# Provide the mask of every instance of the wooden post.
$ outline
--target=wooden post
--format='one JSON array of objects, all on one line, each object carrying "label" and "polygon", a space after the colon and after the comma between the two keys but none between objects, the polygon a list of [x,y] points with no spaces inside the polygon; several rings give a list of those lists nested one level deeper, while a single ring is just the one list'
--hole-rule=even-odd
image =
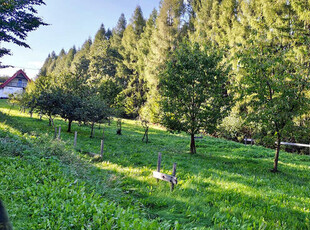
[{"label": "wooden post", "polygon": [[58,137],[59,140],[61,136],[61,126],[59,126]]},{"label": "wooden post", "polygon": [[[157,172],[160,172],[161,162],[161,154],[159,151],[158,156],[157,168]],[[159,181],[159,179],[157,179],[157,184]]]},{"label": "wooden post", "polygon": [[146,139],[146,143],[148,143],[148,125],[145,130],[144,136],[143,136],[142,140],[143,142],[145,138]]},{"label": "wooden post", "polygon": [[103,158],[104,144],[104,140],[101,140],[101,149],[100,154],[101,152],[101,157]]},{"label": "wooden post", "polygon": [[247,136],[245,136],[245,147],[247,144]]},{"label": "wooden post", "polygon": [[[176,173],[176,163],[174,163],[173,166],[173,171],[172,176],[175,177]],[[171,182],[171,191],[173,191],[174,187],[174,183]]]},{"label": "wooden post", "polygon": [[54,135],[54,139],[58,138],[57,137],[57,127],[53,128],[55,129]]},{"label": "wooden post", "polygon": [[75,131],[74,144],[74,148],[76,148],[77,142],[77,131]]}]

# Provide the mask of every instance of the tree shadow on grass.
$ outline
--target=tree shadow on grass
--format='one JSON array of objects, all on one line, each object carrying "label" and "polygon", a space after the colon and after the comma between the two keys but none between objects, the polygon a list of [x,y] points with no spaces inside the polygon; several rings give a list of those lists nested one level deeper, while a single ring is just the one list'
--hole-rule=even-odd
[{"label": "tree shadow on grass", "polygon": [[[95,191],[110,200],[117,203],[125,208],[133,205],[137,210],[146,211],[151,219],[157,217],[168,220],[173,219],[192,226],[212,226],[217,223],[213,216],[225,223],[225,219],[232,221],[231,217],[236,216],[239,222],[246,221],[242,214],[248,212],[254,218],[247,218],[251,221],[257,221],[268,214],[268,220],[275,222],[270,212],[274,212],[280,216],[279,220],[284,222],[287,216],[282,213],[288,213],[298,222],[307,215],[292,208],[283,208],[283,203],[269,202],[272,196],[277,196],[281,191],[289,192],[289,185],[303,186],[310,182],[307,176],[300,181],[297,176],[306,172],[290,165],[280,164],[281,172],[277,174],[272,174],[268,171],[273,162],[269,155],[263,155],[259,158],[247,158],[252,152],[238,145],[235,147],[244,152],[235,156],[225,153],[232,148],[227,145],[218,152],[214,151],[211,143],[204,146],[205,151],[196,155],[189,155],[184,151],[169,151],[173,148],[182,149],[187,138],[182,137],[168,136],[164,142],[155,138],[161,138],[162,134],[154,137],[154,145],[146,145],[140,142],[137,137],[133,135],[113,136],[113,129],[107,130],[105,159],[120,169],[129,168],[140,170],[147,167],[145,171],[136,175],[117,170],[107,169],[110,167],[100,168],[100,164],[90,163],[88,157],[82,158],[84,170],[77,176],[90,187],[94,187]],[[156,184],[155,179],[151,177],[151,171],[156,169],[157,152],[163,150],[162,172],[171,172],[173,162],[177,162],[177,177],[184,183],[176,186],[174,193],[169,193],[169,184],[164,182]],[[41,126],[36,127],[27,125],[36,120],[33,118],[14,119],[9,116],[4,116],[8,123],[21,131],[42,133]],[[244,193],[223,187],[219,187],[216,181],[231,183],[236,183],[254,190],[259,194],[268,191],[269,195],[264,198],[257,196],[251,196]],[[178,146],[171,145],[166,148],[161,143],[174,139]],[[80,130],[82,143],[86,142],[86,128]],[[72,134],[62,134],[65,140],[72,139]],[[295,200],[297,207],[302,207],[301,200]],[[300,195],[292,191],[287,198]],[[78,156],[73,155],[73,162],[80,160]],[[88,142],[91,144],[101,139],[96,138]],[[287,187],[280,187],[284,180]],[[89,146],[85,146],[92,150],[96,148]],[[0,119],[4,117],[0,114]],[[188,183],[188,186],[183,184]]]}]

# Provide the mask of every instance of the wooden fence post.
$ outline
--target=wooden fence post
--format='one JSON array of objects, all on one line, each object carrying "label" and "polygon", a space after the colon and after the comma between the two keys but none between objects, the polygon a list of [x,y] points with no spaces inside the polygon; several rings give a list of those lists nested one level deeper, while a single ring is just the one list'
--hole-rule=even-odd
[{"label": "wooden fence post", "polygon": [[100,154],[101,152],[101,156],[103,159],[104,145],[104,140],[101,140],[101,149]]},{"label": "wooden fence post", "polygon": [[58,138],[57,137],[57,127],[53,128],[55,129],[54,135],[54,139]]},{"label": "wooden fence post", "polygon": [[[159,151],[158,156],[157,168],[157,172],[160,172],[161,162],[161,154]],[[157,179],[157,184],[159,181],[159,179]]]},{"label": "wooden fence post", "polygon": [[59,140],[61,137],[61,126],[59,126],[58,137]]},{"label": "wooden fence post", "polygon": [[[173,166],[173,171],[172,176],[175,177],[176,173],[176,163],[174,163]],[[171,182],[171,191],[173,191],[174,187],[174,183]]]},{"label": "wooden fence post", "polygon": [[76,148],[77,142],[77,131],[75,131],[74,144],[74,148]]}]

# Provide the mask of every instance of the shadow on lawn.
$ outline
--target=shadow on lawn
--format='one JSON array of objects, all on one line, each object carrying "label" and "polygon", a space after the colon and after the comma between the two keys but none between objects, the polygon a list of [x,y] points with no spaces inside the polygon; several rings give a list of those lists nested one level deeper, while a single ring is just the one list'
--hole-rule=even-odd
[{"label": "shadow on lawn", "polygon": [[[306,172],[303,170],[280,164],[282,172],[276,175],[268,171],[272,165],[272,159],[265,157],[254,159],[248,159],[239,155],[228,158],[224,152],[208,154],[212,149],[211,144],[206,143],[204,153],[191,156],[183,150],[188,138],[171,136],[166,137],[165,141],[159,140],[163,135],[158,132],[157,136],[153,135],[153,141],[151,145],[145,145],[134,131],[129,130],[127,135],[116,136],[110,127],[107,131],[106,141],[107,145],[105,159],[121,168],[130,167],[140,169],[144,166],[148,167],[147,175],[149,180],[143,181],[116,170],[103,169],[89,162],[89,157],[82,158],[83,169],[79,172],[78,177],[91,187],[95,188],[96,192],[126,208],[132,205],[139,209],[146,210],[150,218],[158,217],[168,220],[178,220],[182,223],[190,224],[195,222],[194,226],[211,226],[215,225],[214,214],[221,213],[228,219],[227,214],[237,217],[242,222],[248,219],[243,217],[243,213],[250,213],[249,220],[259,223],[260,219],[266,217],[266,221],[276,223],[277,219],[284,222],[289,215],[296,217],[295,221],[302,222],[308,215],[304,213],[290,208],[282,207],[281,203],[269,202],[268,197],[258,196],[251,196],[241,192],[223,188],[215,184],[205,183],[195,183],[195,178],[199,176],[206,178],[212,177],[216,180],[224,181],[228,183],[238,183],[255,189],[261,193],[268,190],[271,196],[277,194],[272,187],[262,184],[258,186],[254,180],[268,180],[268,184],[277,186],[284,181],[288,185],[287,192],[289,192],[289,185],[303,186],[310,182],[308,176],[301,180],[297,176]],[[156,169],[157,155],[158,151],[163,151],[163,170],[171,170],[173,162],[178,162],[177,171],[177,177],[184,181],[189,181],[195,188],[178,185],[173,193],[169,194],[169,186],[164,182],[156,184],[155,179],[151,177],[151,171]],[[19,118],[9,116],[0,112],[0,120],[6,120],[6,124],[10,125],[24,133],[38,132],[42,133],[42,125],[29,125],[35,122],[42,122],[38,119],[25,117]],[[90,145],[101,138],[88,139],[89,127],[78,127],[82,144],[88,140]],[[170,138],[177,139],[177,145],[165,147],[163,143],[169,141]],[[72,139],[72,134],[63,133],[63,138],[68,141]],[[71,159],[74,163],[81,161],[75,154]],[[231,146],[226,145],[221,151],[231,150]],[[123,148],[129,145],[135,145],[134,149]],[[288,193],[292,196],[297,196],[300,194]],[[260,208],[255,216],[256,207]],[[64,122],[58,122],[65,128]],[[295,201],[301,207],[301,201]],[[241,145],[235,147],[242,150]],[[277,181],[280,176],[282,181]],[[238,208],[242,203],[242,209]],[[173,151],[174,146],[177,150]]]}]

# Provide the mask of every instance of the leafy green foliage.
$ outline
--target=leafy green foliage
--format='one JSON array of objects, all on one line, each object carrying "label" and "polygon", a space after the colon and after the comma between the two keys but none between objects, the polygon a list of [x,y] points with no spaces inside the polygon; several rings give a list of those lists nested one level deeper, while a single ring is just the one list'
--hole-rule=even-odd
[{"label": "leafy green foliage", "polygon": [[[39,6],[45,4],[43,0],[31,0],[19,1],[16,0],[12,1],[0,1],[0,22],[1,20],[0,29],[0,42],[4,42],[17,44],[17,45],[29,48],[29,45],[25,41],[28,33],[36,29],[42,25],[47,25],[41,18],[36,16],[37,12],[34,6]],[[10,50],[2,47],[0,49],[0,58],[5,55],[10,54]],[[1,61],[0,64],[1,67]]]},{"label": "leafy green foliage", "polygon": [[[161,123],[161,111],[160,104],[162,97],[159,92],[159,73],[163,70],[182,40],[189,40],[197,43],[202,47],[206,42],[217,48],[209,52],[217,53],[216,49],[221,49],[223,56],[220,64],[232,65],[229,81],[230,86],[234,86],[236,90],[231,92],[235,106],[231,115],[227,117],[217,131],[216,135],[240,141],[246,136],[255,137],[257,143],[270,147],[274,147],[274,132],[281,133],[270,129],[273,125],[268,125],[259,118],[251,119],[246,104],[250,104],[252,92],[241,89],[247,87],[247,81],[251,81],[250,72],[259,78],[252,83],[251,90],[262,88],[261,75],[271,74],[270,67],[275,64],[276,73],[274,77],[275,85],[277,76],[286,68],[286,73],[280,77],[281,81],[291,73],[296,84],[290,83],[285,86],[291,86],[292,93],[302,82],[296,79],[297,75],[308,76],[310,42],[309,18],[309,3],[305,1],[294,0],[290,1],[267,1],[263,0],[249,1],[224,0],[220,1],[183,0],[162,0],[159,6],[159,11],[154,10],[147,20],[144,19],[142,10],[138,5],[128,23],[123,13],[112,31],[101,25],[93,40],[88,39],[79,50],[72,49],[67,52],[63,50],[57,55],[53,51],[48,57],[41,70],[41,75],[50,75],[62,82],[66,81],[61,76],[72,75],[79,76],[78,82],[82,81],[90,90],[92,95],[97,96],[116,112],[117,116],[135,118],[140,117],[154,123]],[[280,138],[285,141],[307,143],[310,127],[309,111],[305,106],[302,112],[295,116],[282,111],[281,116],[291,117],[284,130]],[[279,108],[285,106],[287,98],[283,96],[278,98]],[[262,66],[256,63],[258,57],[262,52]],[[249,101],[243,102],[235,99],[243,95]],[[254,99],[266,103],[266,98],[257,96]],[[82,92],[83,97],[89,94],[88,90],[75,89]],[[216,122],[209,122],[214,128],[207,130],[212,135]],[[30,109],[36,102],[29,99],[28,104]],[[305,86],[304,94],[309,95],[309,91]],[[266,114],[264,109],[267,121],[272,115]],[[222,118],[226,113],[219,112]],[[301,100],[295,103],[305,103]]]},{"label": "leafy green foliage", "polygon": [[228,110],[231,99],[227,93],[227,85],[229,68],[221,65],[221,56],[214,50],[206,46],[201,48],[197,43],[192,44],[183,42],[175,52],[161,76],[160,87],[163,98],[162,106],[163,114],[163,123],[169,130],[184,131],[191,135],[191,153],[196,153],[194,139],[194,135],[198,133],[203,129],[210,133],[216,128],[217,122],[223,118]]},{"label": "leafy green foliage", "polygon": [[[127,229],[261,229],[308,229],[310,224],[309,219],[309,170],[310,164],[309,157],[281,152],[283,156],[279,162],[283,171],[277,174],[270,174],[269,169],[273,159],[273,151],[259,146],[246,146],[242,144],[209,137],[197,140],[198,155],[188,155],[185,147],[189,139],[185,134],[171,135],[157,126],[149,125],[150,144],[141,144],[141,139],[144,129],[135,121],[123,120],[121,136],[115,135],[116,125],[113,121],[111,126],[105,126],[105,144],[104,161],[92,163],[90,158],[74,151],[72,146],[74,135],[70,133],[62,133],[62,141],[52,141],[53,129],[47,126],[47,120],[40,121],[36,115],[32,118],[14,108],[10,109],[4,100],[0,100],[0,175],[2,179],[0,185],[0,196],[4,201],[15,229],[28,229],[87,228],[104,229],[108,228]],[[73,127],[78,133],[78,148],[86,152],[100,152],[100,140],[103,130],[95,129],[94,139],[89,139],[89,126],[78,126],[74,122]],[[163,152],[162,172],[170,175],[173,163],[177,161],[177,170],[178,184],[172,194],[167,183],[156,183],[156,179],[152,178],[152,171],[156,170],[157,156],[158,152]],[[54,119],[57,126],[65,127],[66,123],[60,119]]]}]

